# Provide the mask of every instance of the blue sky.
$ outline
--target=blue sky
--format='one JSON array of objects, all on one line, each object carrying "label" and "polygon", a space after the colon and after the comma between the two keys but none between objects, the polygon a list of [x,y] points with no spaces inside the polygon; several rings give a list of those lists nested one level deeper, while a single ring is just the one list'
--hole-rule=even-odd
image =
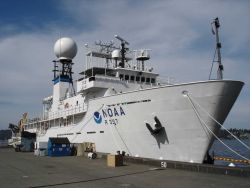
[{"label": "blue sky", "polygon": [[1,66],[0,73],[0,128],[7,128],[9,122],[16,123],[24,112],[28,112],[30,117],[35,117],[42,112],[42,99],[52,94],[52,60],[56,58],[53,53],[53,45],[60,36],[72,37],[77,43],[79,51],[74,61],[75,79],[84,66],[84,44],[99,40],[108,41],[113,40],[114,34],[119,34],[128,40],[133,48],[147,48],[152,49],[151,56],[151,66],[161,75],[174,77],[177,82],[185,82],[203,80],[207,80],[215,47],[214,37],[211,33],[211,20],[218,16],[220,18],[221,26],[220,30],[222,46],[222,59],[225,69],[225,79],[234,79],[246,82],[244,88],[224,125],[228,127],[250,128],[250,103],[249,99],[250,93],[250,31],[250,1],[244,0],[237,1],[233,0],[207,0],[202,1],[194,0],[161,0],[147,1],[125,0],[121,1],[115,0],[100,1],[74,0],[22,0],[1,1],[0,8],[0,62]]}]

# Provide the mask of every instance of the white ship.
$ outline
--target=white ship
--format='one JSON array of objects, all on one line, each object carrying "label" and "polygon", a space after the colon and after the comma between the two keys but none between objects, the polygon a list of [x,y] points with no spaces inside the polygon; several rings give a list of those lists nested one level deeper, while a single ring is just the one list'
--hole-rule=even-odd
[{"label": "white ship", "polygon": [[[76,43],[71,38],[61,38],[55,43],[54,50],[58,59],[54,61],[53,95],[43,99],[43,117],[36,119],[30,120],[24,126],[24,131],[37,132],[37,142],[47,142],[49,137],[68,137],[71,143],[77,143],[90,142],[95,144],[96,152],[113,153],[124,151],[131,156],[178,161],[202,163],[220,127],[216,122],[223,123],[237,98],[244,83],[239,81],[222,79],[222,65],[219,61],[218,79],[188,83],[172,84],[167,82],[163,83],[158,78],[158,74],[153,72],[153,68],[147,68],[145,64],[150,60],[150,50],[144,49],[132,51],[128,49],[129,42],[116,35],[116,39],[121,43],[121,47],[115,47],[114,42],[106,43],[98,42],[95,47],[86,46],[85,70],[80,73],[81,78],[74,82],[72,76],[73,59],[77,51]],[[219,26],[215,19],[218,58],[220,61],[220,45],[217,31]],[[76,82],[76,90],[74,86]]]}]

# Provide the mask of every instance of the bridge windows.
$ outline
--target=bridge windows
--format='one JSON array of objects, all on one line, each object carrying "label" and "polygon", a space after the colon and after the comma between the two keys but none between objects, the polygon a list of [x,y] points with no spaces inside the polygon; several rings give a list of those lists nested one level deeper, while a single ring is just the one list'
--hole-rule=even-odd
[{"label": "bridge windows", "polygon": [[146,76],[143,74],[132,75],[128,74],[119,74],[120,81],[121,80],[123,80],[131,82],[135,82],[135,81],[139,83],[142,82],[140,83],[150,84],[154,84],[156,81],[156,79],[149,76],[151,75],[148,75],[148,77],[144,77]]},{"label": "bridge windows", "polygon": [[123,80],[124,79],[124,75],[122,74],[119,75],[120,80]]},{"label": "bridge windows", "polygon": [[125,75],[125,80],[129,80],[129,75]]},{"label": "bridge windows", "polygon": [[134,81],[135,80],[135,76],[132,75],[130,78],[131,81]]}]

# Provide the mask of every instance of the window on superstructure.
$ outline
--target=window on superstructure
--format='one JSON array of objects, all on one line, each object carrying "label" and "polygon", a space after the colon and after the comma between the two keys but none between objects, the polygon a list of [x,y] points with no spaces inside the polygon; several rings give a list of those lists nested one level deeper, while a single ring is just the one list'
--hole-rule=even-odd
[{"label": "window on superstructure", "polygon": [[122,81],[124,77],[124,76],[125,75],[121,74],[119,76]]},{"label": "window on superstructure", "polygon": [[125,75],[125,80],[129,80],[129,75]]},{"label": "window on superstructure", "polygon": [[90,77],[89,79],[89,83],[91,81],[95,81],[95,77]]},{"label": "window on superstructure", "polygon": [[141,77],[141,82],[145,82],[145,77]]},{"label": "window on superstructure", "polygon": [[130,79],[132,81],[136,80],[135,79],[135,76],[131,76]]},{"label": "window on superstructure", "polygon": [[155,78],[151,78],[151,83],[155,83]]},{"label": "window on superstructure", "polygon": [[150,78],[146,78],[146,82],[149,83],[150,83]]},{"label": "window on superstructure", "polygon": [[78,106],[78,101],[76,101],[76,106]]},{"label": "window on superstructure", "polygon": [[136,76],[136,80],[137,82],[140,81],[140,77],[138,76]]}]

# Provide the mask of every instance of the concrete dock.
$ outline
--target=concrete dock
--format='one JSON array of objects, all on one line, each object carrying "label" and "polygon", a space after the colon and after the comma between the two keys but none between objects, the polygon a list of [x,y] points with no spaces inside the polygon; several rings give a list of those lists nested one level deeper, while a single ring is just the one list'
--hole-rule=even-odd
[{"label": "concrete dock", "polygon": [[0,149],[0,187],[7,188],[11,187],[15,188],[30,187],[36,188],[49,187],[62,188],[66,187],[72,188],[81,187],[100,187],[104,188],[119,187],[143,188],[150,187],[156,188],[161,187],[178,187],[187,188],[200,187],[207,188],[205,187],[228,188],[232,187],[243,188],[250,187],[250,178],[207,173],[165,168],[167,169],[160,169],[153,166],[142,164],[126,163],[125,166],[113,168],[111,167],[107,167],[106,160],[102,158],[100,159],[91,160],[84,157],[38,157],[33,155],[33,153],[17,153],[11,148],[6,148],[4,149]]}]

